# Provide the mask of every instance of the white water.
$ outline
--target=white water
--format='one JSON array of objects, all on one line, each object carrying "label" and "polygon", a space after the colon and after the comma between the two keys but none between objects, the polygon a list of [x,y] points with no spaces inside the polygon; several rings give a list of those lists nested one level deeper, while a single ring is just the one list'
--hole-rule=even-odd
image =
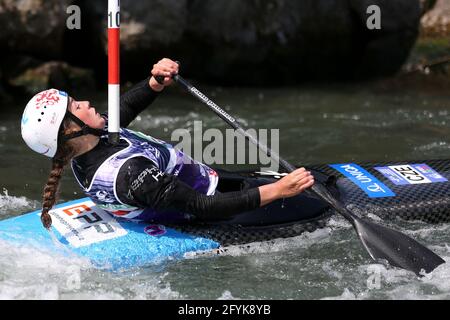
[{"label": "white water", "polygon": [[[198,299],[394,299],[450,299],[450,264],[446,263],[421,279],[409,272],[372,263],[356,238],[353,230],[345,220],[339,217],[333,217],[326,228],[292,238],[232,247],[219,253],[190,256],[191,259],[170,262],[162,266],[143,268],[120,273],[97,270],[90,265],[89,261],[63,251],[56,255],[37,248],[21,247],[0,241],[0,299]],[[450,258],[448,239],[450,225],[431,226],[424,223],[404,223],[399,227],[418,240],[424,242],[448,262]],[[21,210],[29,207],[32,201],[3,194],[1,204],[8,204],[8,210]]]},{"label": "white water", "polygon": [[[431,226],[419,223],[408,224],[414,231],[407,233],[428,246],[445,259],[446,263],[440,266],[433,272],[421,278],[407,271],[378,264],[373,264],[357,239],[354,231],[343,218],[335,217],[330,221],[329,227],[294,238],[277,240],[266,243],[255,243],[248,247],[235,246],[219,254],[206,255],[183,261],[169,267],[169,276],[174,282],[181,281],[179,274],[183,274],[183,283],[179,292],[190,292],[189,298],[217,298],[222,292],[216,287],[228,290],[233,298],[240,299],[446,299],[450,298],[450,253],[446,245],[448,237],[448,227],[441,226],[435,230],[431,238],[428,233]],[[214,283],[214,286],[203,283],[202,287],[207,290],[208,294],[186,288],[193,288],[201,282],[194,277],[186,279],[186,273],[192,273],[184,270],[197,270],[196,275],[208,283]],[[404,226],[390,225],[404,231]]]},{"label": "white water", "polygon": [[116,274],[94,269],[88,260],[70,255],[50,253],[36,248],[15,246],[0,240],[0,299],[177,299],[180,295],[171,289],[169,284],[164,281],[166,274],[162,273],[143,278],[138,270],[128,272],[124,274]]},{"label": "white water", "polygon": [[[36,248],[19,247],[0,241],[0,299],[288,299],[450,299],[450,224],[433,225],[417,222],[391,222],[390,226],[403,231],[441,255],[447,262],[422,279],[409,272],[372,263],[349,224],[342,218],[334,217],[327,228],[293,238],[230,248],[219,255],[209,253],[162,265],[115,273],[94,269],[87,261],[61,251],[58,256]],[[205,90],[220,105],[231,104],[230,112],[252,128],[280,128],[280,154],[297,163],[317,163],[438,158],[449,158],[450,110],[448,95],[435,96],[417,93],[373,94],[365,90],[356,92],[352,86],[351,90],[309,90],[305,89],[265,90],[262,97],[260,90],[227,90],[216,97]],[[0,220],[39,209],[42,189],[47,177],[49,166],[48,159],[33,154],[25,145],[19,135],[5,133],[19,132],[21,111],[7,116],[0,125]],[[192,129],[193,121],[202,120],[206,128],[227,128],[224,124],[195,101],[183,95],[179,97],[162,96],[133,123],[133,128],[169,141],[171,131],[178,128]],[[67,173],[62,182],[61,199],[72,200],[79,189]],[[370,219],[381,220],[376,216],[370,215]]]},{"label": "white water", "polygon": [[18,196],[9,195],[8,189],[3,188],[0,194],[0,219],[10,216],[12,212],[16,211],[20,211],[25,212],[35,210],[37,209],[40,203],[37,201],[28,199],[23,196],[16,197]]}]

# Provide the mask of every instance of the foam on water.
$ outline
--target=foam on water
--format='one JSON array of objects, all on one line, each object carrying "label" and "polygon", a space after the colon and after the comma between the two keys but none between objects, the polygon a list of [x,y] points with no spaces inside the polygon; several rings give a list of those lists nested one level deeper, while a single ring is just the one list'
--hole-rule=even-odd
[{"label": "foam on water", "polygon": [[75,254],[71,251],[70,251],[68,247],[59,241],[59,240],[56,236],[52,228],[49,229],[51,230],[48,230],[50,237],[54,245],[62,252],[69,256],[75,256]]},{"label": "foam on water", "polygon": [[197,252],[191,252],[184,254],[187,259],[200,257],[220,255],[232,256],[236,257],[249,254],[282,252],[289,249],[300,248],[306,248],[311,245],[319,243],[322,241],[326,241],[331,230],[328,228],[322,228],[310,233],[306,232],[298,236],[289,238],[281,238],[268,241],[248,243],[243,245],[234,245],[212,250]]},{"label": "foam on water", "polygon": [[233,296],[229,290],[225,290],[220,297],[217,298],[217,300],[240,300],[240,299]]},{"label": "foam on water", "polygon": [[338,296],[334,297],[325,297],[320,300],[355,300],[357,299],[354,293],[351,292],[348,288],[344,288],[344,290],[342,294]]},{"label": "foam on water", "polygon": [[70,288],[76,277],[79,277],[80,270],[85,269],[90,267],[89,262],[81,258],[67,257],[63,255],[47,252],[37,247],[21,246],[12,245],[4,241],[0,241],[0,299],[56,299],[60,298],[61,293]]},{"label": "foam on water", "polygon": [[433,150],[449,150],[450,148],[450,144],[444,141],[440,141],[438,142],[434,142],[416,147],[415,146],[414,150],[422,152],[425,152]]},{"label": "foam on water", "polygon": [[433,299],[450,299],[450,278],[449,274],[450,268],[450,257],[444,256],[446,263],[438,267],[432,272],[421,277],[414,277],[408,271],[391,268],[380,268],[381,272],[380,286],[374,290],[366,291],[366,298],[400,299],[416,300]]},{"label": "foam on water", "polygon": [[[423,222],[422,221],[423,226],[421,228],[417,229],[404,229],[404,233],[407,234],[412,237],[417,238],[428,238],[432,237],[433,238],[439,235],[436,233],[445,234],[450,230],[450,225],[448,224],[428,225]],[[416,225],[420,223],[421,222],[416,222]]]},{"label": "foam on water", "polygon": [[[447,243],[449,225],[428,225],[422,222],[404,223],[396,227],[424,244],[443,258],[446,262],[438,267],[432,272],[421,277],[417,276],[411,272],[405,270],[378,264],[360,264],[354,269],[347,265],[344,259],[333,263],[325,260],[322,261],[322,270],[326,272],[329,277],[327,281],[323,283],[325,296],[317,298],[326,299],[420,299],[450,299],[450,251]],[[326,287],[332,284],[343,291],[337,295],[327,295]],[[346,248],[347,253],[350,254],[350,248]],[[410,228],[403,228],[406,224]]]},{"label": "foam on water", "polygon": [[179,293],[171,289],[171,285],[164,280],[168,273],[157,274],[153,274],[137,272],[133,274],[117,274],[105,273],[100,275],[96,272],[92,272],[82,280],[88,284],[82,285],[81,290],[69,292],[64,295],[64,299],[71,299],[122,300],[126,299],[141,300],[166,300],[170,299],[174,300],[184,298]]},{"label": "foam on water", "polygon": [[38,207],[40,203],[34,200],[30,200],[23,196],[17,197],[10,195],[9,194],[7,189],[3,188],[2,193],[0,193],[0,219],[11,216],[11,212],[25,212],[29,211],[34,210]]},{"label": "foam on water", "polygon": [[[449,272],[449,266],[447,262],[431,273],[423,277],[417,277],[409,271],[393,268],[387,268],[383,265],[378,264],[362,265],[358,267],[358,271],[354,276],[352,281],[338,281],[339,287],[343,285],[345,288],[341,295],[320,297],[325,300],[357,299],[359,300],[368,299],[390,299],[397,300],[410,299],[414,300],[421,299],[447,299],[450,297]],[[345,287],[346,285],[353,288]],[[448,258],[444,259],[448,262]]]},{"label": "foam on water", "polygon": [[329,227],[334,230],[339,229],[348,229],[352,228],[352,226],[346,219],[339,215],[334,215],[328,220],[327,225]]},{"label": "foam on water", "polygon": [[[334,216],[329,222],[327,228],[320,229],[312,233],[305,233],[299,237],[250,244],[245,246],[236,246],[228,247],[218,253],[216,251],[201,255],[193,255],[197,258],[209,256],[205,259],[189,259],[194,262],[184,268],[203,268],[204,276],[227,289],[234,299],[237,291],[232,291],[233,285],[241,288],[239,297],[254,299],[268,298],[283,299],[287,298],[302,299],[448,299],[450,295],[450,250],[448,232],[450,226],[446,224],[432,225],[423,222],[383,221],[382,223],[407,234],[440,255],[446,262],[431,273],[420,277],[409,271],[372,262],[367,253],[363,248],[352,227],[341,216]],[[223,268],[224,273],[230,279],[228,265],[233,266],[235,282],[221,283],[216,274],[215,268]],[[204,298],[201,293],[181,292],[191,298]],[[255,281],[260,278],[271,283],[263,285]],[[369,219],[380,220],[375,216],[370,215]],[[257,284],[258,291],[252,288]],[[213,267],[205,267],[211,263]],[[243,272],[247,277],[239,275]],[[178,277],[171,273],[173,278]],[[210,256],[216,256],[215,260]]]},{"label": "foam on water", "polygon": [[171,289],[170,284],[165,281],[166,273],[148,273],[143,269],[117,273],[94,269],[87,259],[62,253],[48,252],[37,247],[29,247],[12,245],[4,241],[0,241],[0,299],[129,299],[178,299],[182,297],[179,293]]}]

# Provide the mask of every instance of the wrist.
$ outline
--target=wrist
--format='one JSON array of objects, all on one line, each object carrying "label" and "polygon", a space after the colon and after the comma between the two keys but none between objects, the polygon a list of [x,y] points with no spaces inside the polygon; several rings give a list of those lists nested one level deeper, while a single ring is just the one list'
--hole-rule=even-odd
[{"label": "wrist", "polygon": [[270,185],[272,189],[272,193],[275,198],[275,199],[279,199],[283,198],[283,189],[278,181],[277,182],[270,184]]},{"label": "wrist", "polygon": [[265,205],[282,197],[282,192],[277,183],[270,183],[272,184],[267,184],[259,187],[260,197],[260,204],[261,206]]},{"label": "wrist", "polygon": [[149,85],[152,90],[156,92],[160,92],[164,89],[164,85],[159,84],[153,76],[152,76],[149,81]]}]

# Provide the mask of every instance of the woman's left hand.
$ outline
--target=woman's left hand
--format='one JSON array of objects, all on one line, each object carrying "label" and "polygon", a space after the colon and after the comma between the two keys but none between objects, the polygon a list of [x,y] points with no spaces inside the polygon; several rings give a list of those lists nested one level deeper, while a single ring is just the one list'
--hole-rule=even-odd
[{"label": "woman's left hand", "polygon": [[[152,76],[149,82],[150,87],[155,91],[162,91],[165,86],[171,85],[173,81],[172,79],[172,75],[177,74],[179,69],[178,64],[172,60],[167,58],[163,58],[155,64],[154,63],[153,68],[151,71]],[[156,76],[160,76],[164,77],[163,84],[158,83],[155,78]]]}]

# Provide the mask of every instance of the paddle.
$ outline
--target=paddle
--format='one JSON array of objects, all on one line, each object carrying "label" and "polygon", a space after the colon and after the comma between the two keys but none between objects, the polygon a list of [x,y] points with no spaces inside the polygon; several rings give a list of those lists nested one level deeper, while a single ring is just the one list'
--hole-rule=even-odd
[{"label": "paddle", "polygon": [[[400,232],[359,217],[345,208],[339,200],[333,197],[326,187],[316,182],[308,191],[311,192],[326,202],[353,225],[365,249],[374,260],[387,260],[391,265],[412,271],[420,276],[423,269],[427,274],[440,265],[446,262],[443,259],[427,248],[411,238]],[[221,118],[237,131],[248,139],[269,156],[280,163],[283,168],[289,172],[293,172],[296,168],[243,129],[236,119],[230,115],[197,89],[179,75],[174,75],[173,79],[182,86],[195,97],[205,104]]]}]

